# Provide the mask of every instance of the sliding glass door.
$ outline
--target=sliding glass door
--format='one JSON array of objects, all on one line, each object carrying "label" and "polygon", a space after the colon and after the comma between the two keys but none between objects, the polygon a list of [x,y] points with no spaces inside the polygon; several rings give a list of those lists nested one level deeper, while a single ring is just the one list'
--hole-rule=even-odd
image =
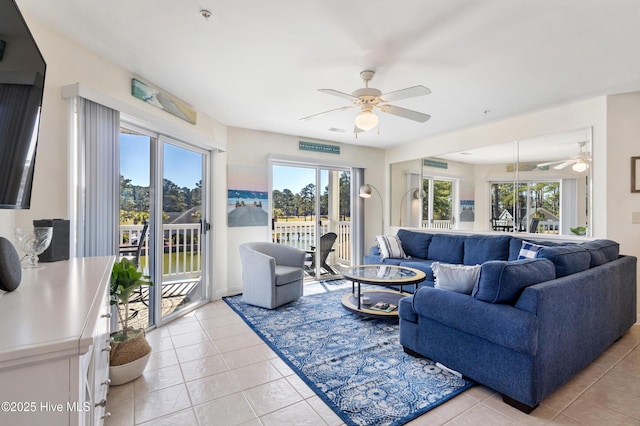
[{"label": "sliding glass door", "polygon": [[271,193],[272,217],[272,241],[296,247],[307,251],[306,274],[309,279],[326,279],[338,275],[337,266],[351,264],[351,172],[346,169],[334,169],[304,165],[274,164],[272,168],[272,189]]},{"label": "sliding glass door", "polygon": [[208,230],[204,198],[206,187],[202,185],[206,180],[206,168],[208,153],[196,149],[180,143],[163,138],[161,147],[162,169],[162,196],[158,210],[162,216],[156,228],[156,235],[162,235],[162,241],[158,241],[158,246],[162,244],[162,250],[157,251],[157,264],[161,266],[162,288],[156,288],[156,295],[160,301],[159,305],[160,321],[162,322],[186,308],[205,299],[203,279],[206,242],[205,234]]},{"label": "sliding glass door", "polygon": [[120,257],[128,257],[155,284],[151,287],[143,287],[134,294],[131,300],[130,324],[136,327],[146,327],[160,324],[205,299],[206,253],[207,212],[206,193],[208,153],[173,140],[130,125],[122,125],[120,139]]}]

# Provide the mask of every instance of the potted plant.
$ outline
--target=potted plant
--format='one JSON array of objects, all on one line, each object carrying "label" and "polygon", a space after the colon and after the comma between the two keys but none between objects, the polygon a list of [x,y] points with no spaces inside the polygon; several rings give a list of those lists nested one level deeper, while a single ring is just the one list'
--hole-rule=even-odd
[{"label": "potted plant", "polygon": [[151,352],[151,347],[146,339],[144,329],[134,329],[129,327],[129,299],[133,291],[144,285],[153,285],[143,273],[138,271],[134,263],[128,259],[124,258],[114,263],[110,283],[111,305],[122,305],[123,309],[117,306],[119,323],[122,329],[111,334],[110,367],[110,379],[112,385],[118,385],[130,382],[140,376],[145,368]]}]

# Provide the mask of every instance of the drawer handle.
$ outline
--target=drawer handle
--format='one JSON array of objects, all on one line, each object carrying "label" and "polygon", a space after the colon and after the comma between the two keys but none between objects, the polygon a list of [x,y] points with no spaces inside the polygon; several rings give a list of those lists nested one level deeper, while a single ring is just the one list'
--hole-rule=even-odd
[{"label": "drawer handle", "polygon": [[104,420],[110,417],[111,417],[111,413],[109,412],[105,412],[105,413],[102,417],[101,415],[101,420]]},{"label": "drawer handle", "polygon": [[95,404],[95,407],[105,407],[107,403],[107,400],[106,399],[102,399],[101,401]]},{"label": "drawer handle", "polygon": [[101,352],[110,352],[111,350],[111,346],[107,346],[101,350],[103,351]]},{"label": "drawer handle", "polygon": [[110,385],[111,381],[112,380],[108,379],[104,381],[101,384],[101,385],[108,386]]},{"label": "drawer handle", "polygon": [[111,318],[112,314],[111,316],[111,313],[105,313],[107,314],[103,314],[102,313],[101,318]]}]

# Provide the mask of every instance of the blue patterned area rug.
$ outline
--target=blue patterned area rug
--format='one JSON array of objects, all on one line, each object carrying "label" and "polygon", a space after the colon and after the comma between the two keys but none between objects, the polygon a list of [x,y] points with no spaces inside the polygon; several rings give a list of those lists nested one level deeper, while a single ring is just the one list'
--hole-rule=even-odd
[{"label": "blue patterned area rug", "polygon": [[421,415],[471,387],[475,383],[438,368],[431,360],[414,358],[404,353],[399,342],[398,322],[394,320],[366,320],[346,310],[340,303],[345,289],[303,297],[294,302],[274,310],[270,310],[245,304],[241,295],[223,298],[245,321],[341,418],[347,425],[401,425]]}]

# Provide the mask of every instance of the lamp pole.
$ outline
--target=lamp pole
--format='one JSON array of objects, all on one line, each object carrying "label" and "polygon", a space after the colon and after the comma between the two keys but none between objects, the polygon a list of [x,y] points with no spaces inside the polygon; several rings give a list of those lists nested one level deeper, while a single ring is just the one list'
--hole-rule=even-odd
[{"label": "lamp pole", "polygon": [[359,189],[359,196],[364,199],[371,198],[373,189],[377,193],[381,203],[381,209],[380,211],[382,215],[382,221],[381,219],[382,227],[382,234],[384,234],[384,211],[383,200],[381,194],[376,187],[370,184],[363,184]]}]

